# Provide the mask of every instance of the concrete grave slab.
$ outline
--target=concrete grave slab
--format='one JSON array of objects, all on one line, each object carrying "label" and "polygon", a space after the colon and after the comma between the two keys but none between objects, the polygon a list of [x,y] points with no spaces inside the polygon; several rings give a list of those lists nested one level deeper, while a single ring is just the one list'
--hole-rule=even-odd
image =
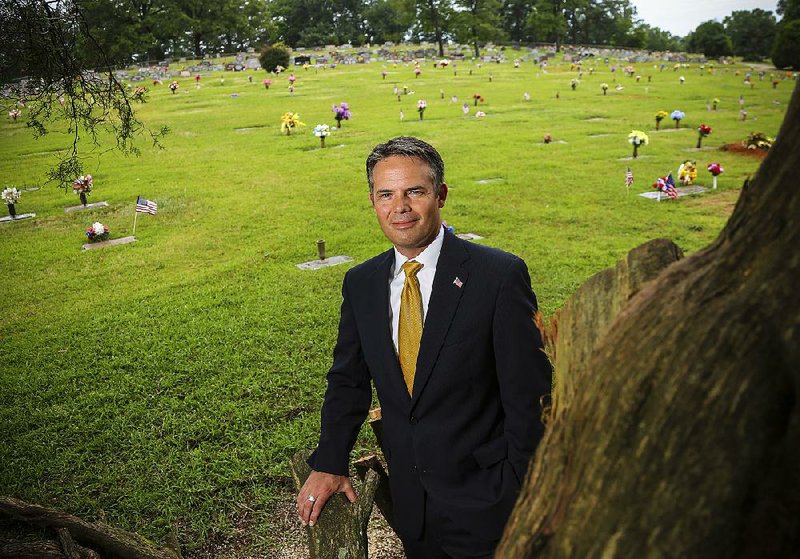
[{"label": "concrete grave slab", "polygon": [[[695,185],[689,185],[691,186],[679,187],[675,187],[679,197],[697,194],[705,192],[707,189],[701,186]],[[658,200],[659,191],[639,193],[640,196],[650,199]],[[664,200],[670,198],[661,192],[661,199]]]},{"label": "concrete grave slab", "polygon": [[32,218],[37,215],[33,213],[27,213],[25,214],[17,214],[15,217],[7,216],[0,218],[0,222],[12,222],[21,221],[27,219]]},{"label": "concrete grave slab", "polygon": [[99,201],[101,202],[92,203],[85,205],[80,205],[68,207],[64,209],[65,213],[82,210],[89,209],[94,209],[102,207],[108,207],[108,201]]},{"label": "concrete grave slab", "polygon": [[352,261],[352,257],[341,255],[337,256],[329,257],[322,260],[316,260],[298,264],[296,266],[302,270],[316,270]]},{"label": "concrete grave slab", "polygon": [[107,247],[114,246],[131,243],[137,241],[136,237],[132,236],[128,236],[122,238],[114,239],[92,243],[87,243],[81,246],[81,250],[93,250]]}]

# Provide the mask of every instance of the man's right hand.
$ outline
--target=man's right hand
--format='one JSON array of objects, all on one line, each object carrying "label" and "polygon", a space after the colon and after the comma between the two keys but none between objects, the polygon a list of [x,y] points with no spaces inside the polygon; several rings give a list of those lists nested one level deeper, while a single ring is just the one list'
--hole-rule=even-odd
[{"label": "man's right hand", "polygon": [[312,470],[308,478],[299,492],[297,499],[297,509],[299,517],[304,526],[307,525],[314,526],[321,512],[331,495],[338,492],[344,493],[350,502],[355,502],[357,496],[351,484],[349,477],[321,472]]}]

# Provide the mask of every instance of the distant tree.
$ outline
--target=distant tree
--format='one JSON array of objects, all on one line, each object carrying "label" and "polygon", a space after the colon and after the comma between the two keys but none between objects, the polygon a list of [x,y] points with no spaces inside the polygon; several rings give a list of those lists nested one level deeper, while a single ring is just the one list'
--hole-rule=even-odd
[{"label": "distant tree", "polygon": [[568,29],[564,11],[566,0],[536,0],[535,7],[529,16],[527,26],[529,32],[537,42],[547,42],[554,43],[557,52],[559,52],[567,34]]},{"label": "distant tree", "polygon": [[800,19],[800,0],[778,0],[776,12],[782,16],[782,22],[787,22]]},{"label": "distant tree", "polygon": [[368,3],[364,11],[365,31],[368,42],[380,44],[390,41],[397,43],[402,42],[405,34],[411,26],[415,16],[413,3],[408,0],[377,0]]},{"label": "distant tree", "polygon": [[526,27],[526,22],[533,8],[533,3],[529,0],[504,0],[501,9],[502,25],[510,40],[514,42],[526,42],[531,41],[531,37]]},{"label": "distant tree", "polygon": [[480,45],[492,41],[504,41],[507,37],[502,28],[502,22],[500,14],[501,7],[500,0],[455,0],[455,6],[460,9],[454,14],[455,38],[461,42],[472,44],[476,58],[480,56]]},{"label": "distant tree", "polygon": [[774,16],[771,12],[760,9],[756,9],[749,11],[734,11],[728,16],[724,18],[723,23],[727,34],[731,39],[734,55],[741,56],[746,60],[760,60],[767,58],[770,54],[776,31],[776,21]]},{"label": "distant tree", "polygon": [[731,55],[733,51],[732,43],[730,38],[726,33],[723,24],[717,21],[709,20],[699,25],[691,34],[689,38],[688,48],[693,52],[701,52],[706,56],[710,58],[714,58]]},{"label": "distant tree", "polygon": [[95,28],[88,25],[77,3],[59,0],[0,0],[0,27],[3,39],[0,43],[0,106],[4,111],[24,101],[26,122],[35,137],[43,136],[53,129],[66,132],[73,143],[48,174],[51,181],[65,187],[76,177],[82,174],[85,140],[89,138],[89,149],[100,147],[108,133],[123,154],[139,154],[134,141],[139,136],[147,134],[156,145],[168,129],[153,131],[145,127],[136,117],[132,103],[144,100],[144,92],[130,92],[113,73],[111,61],[94,38]]},{"label": "distant tree", "polygon": [[674,36],[670,33],[657,27],[652,27],[643,23],[640,27],[644,31],[646,38],[646,43],[645,48],[650,51],[657,51],[661,52],[668,51],[677,51],[681,49],[680,38]]},{"label": "distant tree", "polygon": [[279,42],[273,45],[268,45],[262,48],[259,59],[262,68],[270,72],[274,71],[279,64],[285,68],[289,66],[290,58],[290,51],[284,44]]},{"label": "distant tree", "polygon": [[775,40],[771,56],[773,64],[778,68],[800,70],[800,18],[781,25]]},{"label": "distant tree", "polygon": [[444,41],[445,35],[449,33],[453,14],[452,4],[450,0],[417,0],[416,5],[416,17],[418,24],[416,31],[416,35],[421,38],[431,39],[437,44],[439,57],[444,57]]}]

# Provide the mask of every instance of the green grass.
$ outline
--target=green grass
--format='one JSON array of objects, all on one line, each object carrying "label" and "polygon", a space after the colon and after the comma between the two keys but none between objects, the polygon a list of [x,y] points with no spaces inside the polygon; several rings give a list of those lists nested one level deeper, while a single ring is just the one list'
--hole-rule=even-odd
[{"label": "green grass", "polygon": [[[741,140],[753,129],[776,135],[794,83],[785,80],[773,91],[767,78],[750,90],[731,67],[718,66],[715,75],[702,74],[696,66],[673,72],[640,63],[641,83],[616,73],[625,90],[616,93],[609,68],[598,61],[594,75],[585,74],[576,92],[569,89],[570,66],[553,64],[546,75],[531,66],[457,64],[458,75],[426,65],[416,80],[411,67],[388,65],[389,77],[382,81],[380,64],[297,71],[296,93],[289,96],[284,75],[266,92],[257,72],[251,85],[246,74],[207,75],[198,91],[189,77],[174,96],[165,85],[150,89],[150,101],[137,112],[148,125],[171,127],[164,151],[144,148],[141,158],[93,153],[85,169],[96,178],[90,201],[109,200],[109,209],[64,213],[78,198],[50,186],[23,196],[17,211],[37,213],[37,219],[0,226],[3,295],[0,304],[0,492],[94,518],[103,509],[110,522],[160,540],[170,525],[178,525],[180,541],[190,549],[231,533],[233,520],[245,507],[256,511],[252,546],[269,548],[276,525],[269,512],[277,500],[289,499],[287,457],[298,449],[314,446],[326,373],[335,336],[344,266],[303,273],[294,264],[315,258],[315,240],[325,238],[329,255],[346,254],[360,262],[389,247],[371,213],[362,163],[373,145],[399,134],[416,135],[433,143],[445,158],[450,193],[443,217],[460,231],[479,233],[486,244],[513,252],[526,259],[543,312],[551,315],[584,280],[649,238],[672,237],[688,254],[711,242],[723,225],[744,179],[756,171],[758,160],[720,151],[692,152],[701,121],[714,127],[704,146],[715,148]],[[56,150],[70,141],[57,132],[34,142],[22,123],[0,123],[0,168],[5,184],[40,184]],[[688,157],[698,160],[700,183],[711,185],[705,165],[718,160],[725,168],[717,192],[658,204],[635,195]],[[157,200],[159,214],[138,216],[135,244],[82,253],[85,227],[98,219],[110,227],[113,238],[132,234],[136,195]],[[330,107],[347,100],[355,115],[320,148],[310,131],[316,123],[335,124]],[[685,110],[684,130],[654,132],[654,113]],[[626,136],[635,127],[649,132],[651,141],[632,162]],[[280,115],[297,111],[308,127],[288,137],[279,132]],[[475,93],[484,95],[486,118],[464,117],[459,107]],[[395,83],[416,91],[398,102],[391,92]],[[626,196],[623,173],[630,164],[636,183]],[[740,121],[737,98],[744,94],[749,121]],[[417,120],[416,100],[428,100],[424,121]],[[717,112],[706,112],[706,102],[716,96],[722,101]],[[545,132],[566,143],[542,144]],[[602,81],[613,87],[605,97],[599,88]],[[365,434],[359,446],[372,444]]]}]

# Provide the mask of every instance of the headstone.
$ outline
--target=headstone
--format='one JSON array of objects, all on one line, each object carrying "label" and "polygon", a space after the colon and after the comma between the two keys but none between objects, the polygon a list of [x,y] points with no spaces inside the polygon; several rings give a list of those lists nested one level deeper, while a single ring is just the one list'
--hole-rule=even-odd
[{"label": "headstone", "polygon": [[81,246],[81,250],[91,250],[135,242],[137,239],[133,236],[128,236],[126,237],[92,243],[87,243]]},{"label": "headstone", "polygon": [[302,270],[316,270],[352,261],[352,257],[342,255],[326,258],[323,260],[316,260],[298,264],[296,266]]},{"label": "headstone", "polygon": [[12,222],[21,221],[27,219],[32,218],[37,215],[33,213],[27,213],[25,214],[18,214],[14,217],[11,217],[10,215],[0,218],[0,222]]},{"label": "headstone", "polygon": [[85,205],[80,205],[68,207],[64,209],[65,213],[75,211],[105,207],[109,206],[107,201],[99,201],[101,202],[92,203]]},{"label": "headstone", "polygon": [[[689,185],[691,186],[675,187],[679,197],[697,194],[705,192],[706,189],[697,185]],[[667,200],[669,197],[662,192],[656,191],[639,193],[639,196],[655,200],[659,200],[659,194],[661,194],[661,200]]]},{"label": "headstone", "polygon": [[455,235],[462,240],[466,240],[470,241],[475,240],[480,240],[484,238],[484,237],[478,235],[473,233],[460,233]]}]

